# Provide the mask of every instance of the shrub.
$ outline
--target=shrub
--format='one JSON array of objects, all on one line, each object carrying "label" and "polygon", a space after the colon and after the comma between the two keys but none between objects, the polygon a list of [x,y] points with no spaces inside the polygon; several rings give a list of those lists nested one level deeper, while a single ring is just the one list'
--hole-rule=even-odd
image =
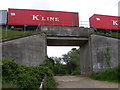
[{"label": "shrub", "polygon": [[2,71],[2,75],[5,80],[10,81],[14,81],[16,78],[16,73],[17,73],[16,69],[19,67],[18,64],[17,64],[12,60],[8,59],[4,59],[6,60],[3,60]]},{"label": "shrub", "polygon": [[[5,79],[2,83],[2,88],[18,88],[18,86],[12,82],[6,82]],[[0,86],[0,88],[1,88],[1,87]]]},{"label": "shrub", "polygon": [[11,82],[15,83],[16,86],[17,83],[18,88],[39,88],[39,87],[44,76],[47,75],[49,77],[53,77],[53,73],[52,72],[48,67],[44,66],[38,66],[32,67],[28,67],[24,65],[20,65],[18,64],[13,60],[8,59],[4,59],[3,61],[2,68],[3,81],[10,82]]},{"label": "shrub", "polygon": [[59,84],[57,83],[56,83],[53,77],[47,77],[46,80],[46,86],[47,90],[54,90],[52,88],[57,86]]},{"label": "shrub", "polygon": [[76,68],[72,73],[71,75],[80,75],[81,73],[79,68]]}]

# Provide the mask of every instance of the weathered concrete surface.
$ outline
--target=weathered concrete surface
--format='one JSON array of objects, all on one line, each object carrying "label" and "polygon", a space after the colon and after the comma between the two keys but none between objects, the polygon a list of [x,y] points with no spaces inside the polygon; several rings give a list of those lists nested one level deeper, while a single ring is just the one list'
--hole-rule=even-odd
[{"label": "weathered concrete surface", "polygon": [[[93,80],[88,77],[82,76],[56,76],[54,77],[56,81],[57,81],[59,85],[57,86],[58,90],[60,89],[61,90],[65,89],[66,90],[68,87],[68,90],[74,90],[72,89],[76,88],[76,90],[80,90],[78,89],[83,90],[90,90],[88,89],[93,90],[118,90],[119,86],[118,83],[114,83],[103,81]],[[100,88],[102,89],[97,89]],[[86,89],[83,89],[84,88]]]},{"label": "weathered concrete surface", "polygon": [[42,33],[40,34],[35,35],[22,38],[12,40],[8,41],[2,43],[2,48],[3,58],[11,58],[15,59],[18,62],[22,64],[24,64],[28,66],[35,66],[43,63],[44,59],[45,60],[47,44],[46,46],[46,34]]},{"label": "weathered concrete surface", "polygon": [[41,26],[41,31],[42,31],[46,32],[47,36],[52,36],[63,37],[61,36],[66,37],[89,37],[89,33],[93,32],[93,29],[91,28],[85,28],[73,27],[69,27],[55,26]]},{"label": "weathered concrete surface", "polygon": [[88,42],[88,38],[78,37],[47,37],[47,45],[50,46],[81,46],[85,44],[86,42],[87,40]]},{"label": "weathered concrete surface", "polygon": [[91,58],[90,54],[91,56],[90,49],[91,51],[90,46],[90,41],[85,41],[87,42],[83,44],[85,45],[81,45],[80,48],[80,64],[81,74],[91,74],[92,72],[92,65]]},{"label": "weathered concrete surface", "polygon": [[2,41],[0,39],[0,60],[2,60],[2,42],[1,44]]},{"label": "weathered concrete surface", "polygon": [[[1,44],[2,40],[0,40],[0,65],[1,63],[2,61],[2,42]],[[1,64],[0,66],[0,81],[2,81],[2,66]],[[0,25],[0,39],[2,36],[2,27]],[[0,82],[0,90],[2,90],[2,82]]]},{"label": "weathered concrete surface", "polygon": [[[0,60],[2,60],[2,40],[0,39]],[[0,38],[3,38],[2,37],[2,26],[0,24]],[[1,18],[1,17],[0,16],[0,18]]]},{"label": "weathered concrete surface", "polygon": [[111,67],[114,67],[118,65],[118,62],[120,65],[120,55],[118,55],[120,51],[119,50],[120,44],[119,46],[120,40],[118,39],[113,38],[97,35],[93,35],[95,34],[91,35],[91,57],[93,58],[91,58],[93,66],[93,71],[96,72],[103,71]]}]

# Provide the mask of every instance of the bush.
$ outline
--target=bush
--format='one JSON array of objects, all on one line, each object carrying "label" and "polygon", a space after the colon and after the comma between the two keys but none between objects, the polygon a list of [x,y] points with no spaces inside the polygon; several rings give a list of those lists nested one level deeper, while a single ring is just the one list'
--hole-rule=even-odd
[{"label": "bush", "polygon": [[[2,83],[2,88],[18,88],[18,86],[12,82],[6,82],[5,79]],[[1,87],[0,86],[0,88],[1,88]]]},{"label": "bush", "polygon": [[68,72],[67,71],[66,65],[58,64],[57,63],[54,67],[54,71],[55,75],[67,75]]},{"label": "bush", "polygon": [[16,69],[19,67],[18,64],[16,64],[13,60],[5,59],[4,61],[3,59],[2,70],[2,75],[4,80],[10,81],[14,81],[16,78],[17,73]]},{"label": "bush", "polygon": [[72,73],[71,75],[80,75],[81,73],[79,68],[76,68]]},{"label": "bush", "polygon": [[50,90],[54,90],[52,88],[58,85],[58,83],[56,83],[53,77],[47,77],[46,80],[46,86],[47,90],[52,89]]},{"label": "bush", "polygon": [[20,65],[18,64],[13,60],[8,59],[4,59],[3,61],[2,68],[3,81],[7,82],[11,82],[15,83],[15,86],[17,83],[18,88],[39,88],[39,87],[44,76],[47,75],[49,77],[53,77],[53,75],[52,71],[45,66],[38,66],[32,67],[28,67],[24,65]]}]

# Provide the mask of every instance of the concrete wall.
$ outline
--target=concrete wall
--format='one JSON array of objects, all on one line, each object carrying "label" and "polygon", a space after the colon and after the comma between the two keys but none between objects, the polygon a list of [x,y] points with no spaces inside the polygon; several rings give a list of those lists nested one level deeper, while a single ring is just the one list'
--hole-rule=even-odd
[{"label": "concrete wall", "polygon": [[90,47],[90,43],[91,42],[87,41],[86,42],[84,45],[80,46],[80,64],[81,74],[91,74],[92,72],[92,67],[91,56],[89,55],[91,55],[90,51],[91,51]]},{"label": "concrete wall", "polygon": [[118,63],[120,63],[119,59],[120,57],[119,58],[120,55],[118,55],[119,50],[118,46],[119,47],[120,40],[118,39],[108,37],[97,35],[93,35],[95,34],[91,35],[91,56],[93,67],[93,71],[96,72],[103,71],[109,68],[114,67],[118,65]]},{"label": "concrete wall", "polygon": [[45,60],[46,52],[47,45],[46,44],[46,34],[42,33],[39,34],[30,36],[21,38],[8,41],[2,43],[2,48],[3,58],[13,58],[18,62],[22,64],[24,64],[28,66],[35,66],[40,64],[44,62],[42,61]]},{"label": "concrete wall", "polygon": [[46,32],[47,36],[56,36],[69,37],[89,37],[89,35],[92,31],[93,33],[93,28],[85,28],[73,27],[69,27],[55,26],[41,26],[41,31],[42,31]]}]

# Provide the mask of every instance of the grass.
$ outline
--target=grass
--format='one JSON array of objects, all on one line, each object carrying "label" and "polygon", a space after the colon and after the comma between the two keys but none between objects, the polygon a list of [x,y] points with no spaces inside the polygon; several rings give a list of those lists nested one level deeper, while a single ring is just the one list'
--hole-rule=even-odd
[{"label": "grass", "polygon": [[110,37],[120,38],[120,33],[116,33],[114,32],[110,34],[106,34],[106,36],[112,36]]},{"label": "grass", "polygon": [[39,31],[17,31],[8,29],[7,32],[3,27],[1,30],[0,28],[0,32],[2,32],[2,37],[0,37],[0,39],[4,39],[18,36],[21,36],[34,33]]},{"label": "grass", "polygon": [[90,76],[90,78],[97,80],[105,81],[114,82],[120,83],[120,72],[119,74],[120,70],[120,65],[117,66],[117,67],[109,69],[104,72],[95,73]]},{"label": "grass", "polygon": [[[38,31],[24,31],[12,30],[8,29],[6,32],[6,30],[3,26],[1,29],[0,27],[0,39],[12,38],[13,37],[26,35],[31,34],[36,32],[40,32]],[[120,33],[114,32],[110,33],[109,35],[109,33],[103,34],[105,33],[97,33],[99,34],[107,36],[115,37],[116,38],[120,38]]]},{"label": "grass", "polygon": [[120,38],[120,33],[116,32],[108,33],[104,34],[106,33],[102,33],[98,32],[97,34],[108,36],[116,38]]}]

